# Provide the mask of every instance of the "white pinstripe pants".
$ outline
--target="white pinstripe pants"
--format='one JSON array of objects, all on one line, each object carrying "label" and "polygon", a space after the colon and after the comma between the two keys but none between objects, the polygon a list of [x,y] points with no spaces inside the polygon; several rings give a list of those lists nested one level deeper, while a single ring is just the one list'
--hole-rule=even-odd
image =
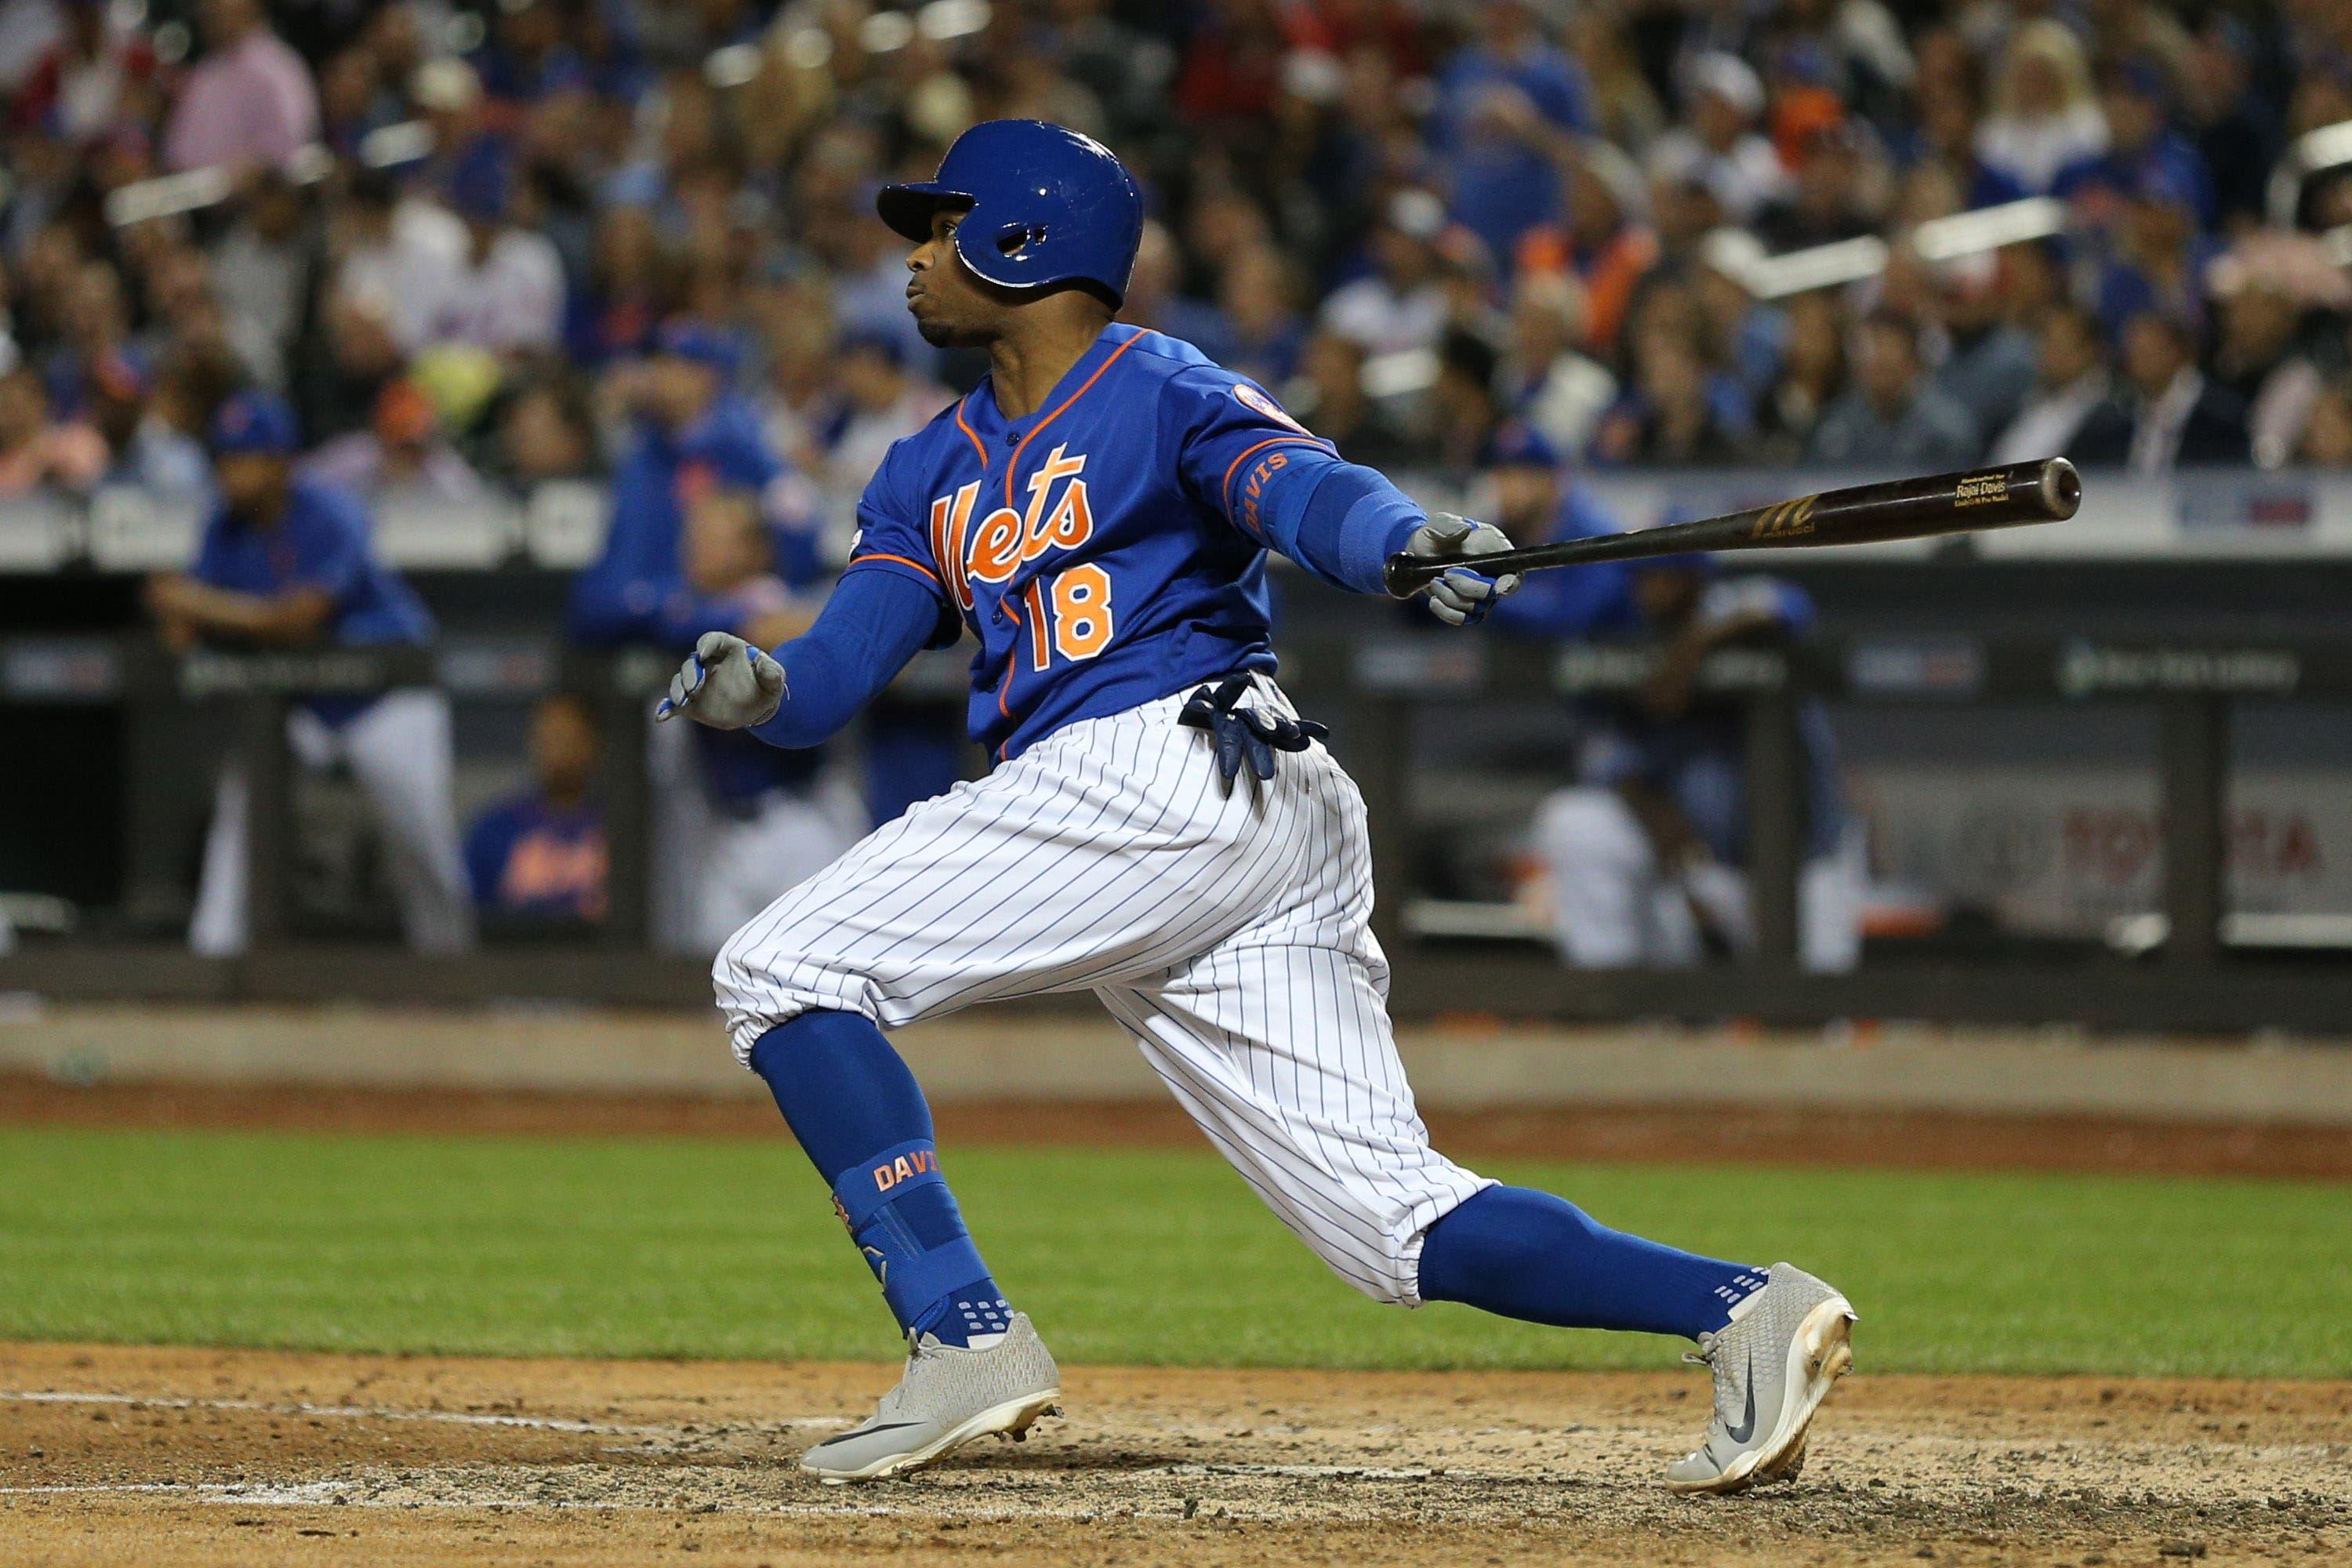
[{"label": "white pinstripe pants", "polygon": [[[765,1032],[807,1010],[858,1012],[888,1029],[993,999],[1090,988],[1128,1031],[1192,1117],[1265,1202],[1341,1277],[1375,1299],[1417,1306],[1420,1241],[1428,1226],[1488,1184],[1431,1150],[1394,1047],[1385,1005],[1389,967],[1369,928],[1372,885],[1363,804],[1353,784],[1322,747],[1278,755],[1276,779],[1221,787],[1208,735],[1176,723],[1181,695],[1063,728],[989,775],[913,807],[747,923],[719,952],[713,978],[739,1061]],[[1287,715],[1288,700],[1261,677],[1256,702]]]}]

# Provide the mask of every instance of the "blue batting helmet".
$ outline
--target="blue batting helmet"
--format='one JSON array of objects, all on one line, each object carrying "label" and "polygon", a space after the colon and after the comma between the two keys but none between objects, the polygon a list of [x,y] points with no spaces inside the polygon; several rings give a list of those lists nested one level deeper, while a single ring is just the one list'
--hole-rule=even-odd
[{"label": "blue batting helmet", "polygon": [[1094,284],[1121,301],[1140,241],[1144,214],[1140,191],[1126,169],[1106,147],[1079,132],[1037,121],[999,120],[975,125],[956,138],[932,181],[886,185],[877,195],[877,208],[885,224],[911,241],[928,238],[933,215],[944,206],[969,207],[954,236],[957,251],[970,270],[990,283],[1013,289],[1036,289],[1076,280]]}]

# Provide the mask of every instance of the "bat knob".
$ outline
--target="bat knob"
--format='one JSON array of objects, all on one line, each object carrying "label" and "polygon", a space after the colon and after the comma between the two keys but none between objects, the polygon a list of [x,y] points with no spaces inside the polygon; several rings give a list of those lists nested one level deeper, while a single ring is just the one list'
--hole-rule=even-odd
[{"label": "bat knob", "polygon": [[2073,462],[2062,457],[2050,459],[2043,464],[2040,480],[2041,498],[2049,516],[2053,521],[2067,521],[2076,514],[2082,499],[2082,480]]}]

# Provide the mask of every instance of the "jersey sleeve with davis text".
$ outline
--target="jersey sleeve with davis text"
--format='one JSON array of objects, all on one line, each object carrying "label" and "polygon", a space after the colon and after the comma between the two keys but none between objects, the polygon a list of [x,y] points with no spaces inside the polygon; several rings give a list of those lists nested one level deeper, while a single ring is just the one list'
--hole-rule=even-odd
[{"label": "jersey sleeve with davis text", "polygon": [[1255,544],[1273,544],[1261,510],[1267,485],[1301,459],[1330,461],[1334,449],[1285,412],[1272,397],[1247,379],[1215,367],[1202,366],[1171,379],[1167,389],[1165,416],[1175,426],[1174,437],[1163,449],[1174,453],[1183,485],[1200,503],[1230,521]]}]

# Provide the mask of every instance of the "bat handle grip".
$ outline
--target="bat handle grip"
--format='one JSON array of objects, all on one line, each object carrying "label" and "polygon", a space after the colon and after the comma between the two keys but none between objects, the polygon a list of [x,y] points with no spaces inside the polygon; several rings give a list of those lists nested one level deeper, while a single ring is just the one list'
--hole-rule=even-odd
[{"label": "bat handle grip", "polygon": [[[1388,557],[1382,566],[1382,583],[1390,596],[1401,600],[1410,600],[1456,566],[1473,565],[1483,558],[1471,554],[1419,555],[1408,550]],[[1469,526],[1457,539],[1466,540],[1474,530],[1492,530],[1492,526],[1465,518],[1458,520]],[[1512,547],[1507,538],[1503,539],[1504,551],[1508,552]]]},{"label": "bat handle grip", "polygon": [[1383,584],[1388,594],[1397,600],[1409,600],[1423,591],[1441,574],[1449,563],[1440,558],[1416,556],[1407,552],[1400,552],[1387,558],[1382,568]]}]

